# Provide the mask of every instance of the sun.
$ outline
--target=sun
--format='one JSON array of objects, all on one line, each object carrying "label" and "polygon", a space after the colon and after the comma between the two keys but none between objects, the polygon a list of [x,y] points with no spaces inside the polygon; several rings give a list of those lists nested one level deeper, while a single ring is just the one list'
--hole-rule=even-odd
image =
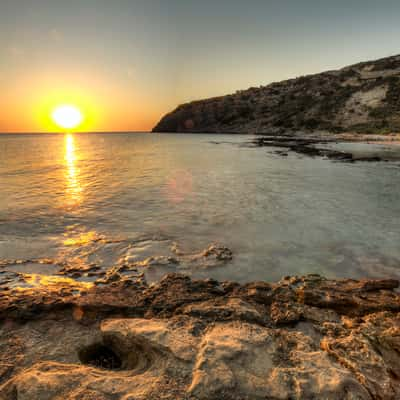
[{"label": "sun", "polygon": [[76,106],[72,105],[60,105],[55,108],[52,113],[52,118],[55,123],[61,128],[66,129],[71,129],[75,128],[80,125],[83,120],[83,116],[80,110]]}]

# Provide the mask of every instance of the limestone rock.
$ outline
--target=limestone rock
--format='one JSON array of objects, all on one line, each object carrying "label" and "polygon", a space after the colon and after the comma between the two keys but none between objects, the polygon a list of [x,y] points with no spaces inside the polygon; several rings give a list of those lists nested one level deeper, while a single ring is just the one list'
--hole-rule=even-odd
[{"label": "limestone rock", "polygon": [[21,289],[0,297],[0,400],[117,400],[180,399],[184,400],[307,399],[357,400],[371,399],[394,400],[400,398],[400,320],[398,282],[390,280],[328,280],[319,276],[287,277],[276,283],[255,282],[243,285],[233,282],[197,281],[173,273],[154,285],[138,282],[117,281],[103,287],[94,285],[78,293],[64,282],[44,292],[40,289]]}]

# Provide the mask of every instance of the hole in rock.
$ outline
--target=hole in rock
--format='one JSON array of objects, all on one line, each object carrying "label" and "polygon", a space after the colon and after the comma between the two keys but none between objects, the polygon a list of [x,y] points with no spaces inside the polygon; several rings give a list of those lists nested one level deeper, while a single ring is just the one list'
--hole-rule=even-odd
[{"label": "hole in rock", "polygon": [[79,358],[82,363],[100,368],[108,369],[113,370],[117,370],[122,368],[122,361],[120,357],[116,354],[112,348],[103,344],[99,343],[97,344],[93,344],[80,350],[78,354]]}]

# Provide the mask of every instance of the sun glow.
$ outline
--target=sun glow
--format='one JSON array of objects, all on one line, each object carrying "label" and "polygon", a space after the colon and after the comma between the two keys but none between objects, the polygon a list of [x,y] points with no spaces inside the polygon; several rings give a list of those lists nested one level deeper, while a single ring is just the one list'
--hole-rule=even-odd
[{"label": "sun glow", "polygon": [[83,120],[83,116],[80,110],[76,106],[70,105],[62,105],[55,108],[52,113],[52,119],[60,128],[68,130],[69,129],[73,129],[77,127],[81,124]]}]

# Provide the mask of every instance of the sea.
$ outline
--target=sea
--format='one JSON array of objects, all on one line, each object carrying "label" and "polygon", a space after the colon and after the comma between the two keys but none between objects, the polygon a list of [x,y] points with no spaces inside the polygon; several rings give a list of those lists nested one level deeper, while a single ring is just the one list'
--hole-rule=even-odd
[{"label": "sea", "polygon": [[[27,277],[60,277],[89,282],[100,278],[111,271],[135,270],[150,282],[158,281],[168,273],[182,273],[192,277],[244,282],[265,280],[276,281],[287,275],[319,274],[329,278],[400,277],[400,165],[398,161],[345,163],[291,153],[284,157],[271,148],[253,146],[250,135],[118,133],[82,134],[0,134],[0,279],[6,279],[9,285],[17,285],[10,276]],[[380,144],[345,144],[346,149],[361,153],[373,149],[389,153],[400,153],[400,146]]]}]

